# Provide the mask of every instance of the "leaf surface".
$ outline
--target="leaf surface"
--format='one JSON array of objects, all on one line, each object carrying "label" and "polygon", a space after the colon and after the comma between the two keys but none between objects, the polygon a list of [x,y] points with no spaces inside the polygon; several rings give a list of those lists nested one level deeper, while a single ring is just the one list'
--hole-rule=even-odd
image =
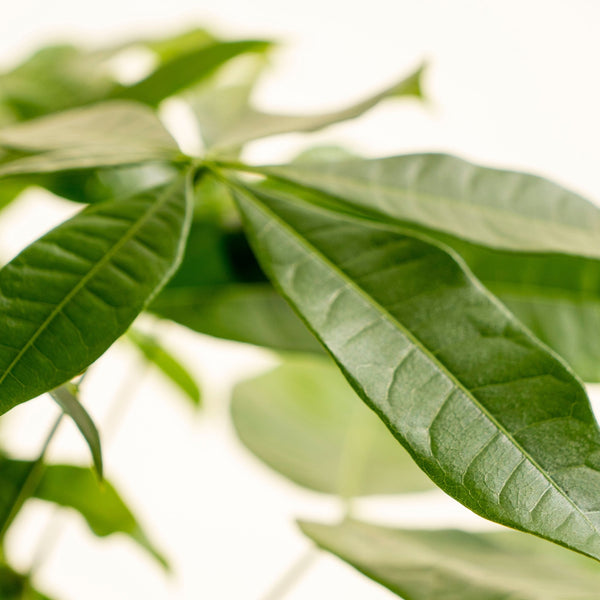
[{"label": "leaf surface", "polygon": [[231,414],[238,436],[248,449],[269,466],[293,481],[307,488],[348,498],[361,495],[405,493],[431,489],[432,485],[377,417],[365,407],[333,364],[320,357],[289,358],[274,370],[237,384],[232,395]]},{"label": "leaf surface", "polygon": [[21,156],[0,163],[0,177],[4,176],[133,164],[150,161],[168,161],[174,159],[179,153],[176,143],[157,118],[147,107],[132,102],[112,101],[90,107],[78,108],[0,129],[0,146],[20,152]]},{"label": "leaf surface", "polygon": [[372,223],[299,202],[294,203],[260,191],[238,189],[237,197],[253,247],[267,273],[331,353],[356,391],[378,414],[434,482],[473,511],[489,519],[536,534],[600,559],[600,434],[583,387],[567,366],[541,344],[477,281],[456,256],[409,230]]},{"label": "leaf surface", "polygon": [[124,200],[103,202],[89,207],[30,245],[0,271],[0,414],[14,406],[62,384],[81,372],[101,355],[128,327],[178,266],[191,214],[183,179]]},{"label": "leaf surface", "polygon": [[427,530],[395,529],[349,520],[336,525],[301,522],[300,527],[317,545],[341,558],[366,575],[406,600],[503,600],[508,598],[522,600],[595,600],[600,584],[600,570],[594,561],[517,532],[488,533],[471,533],[455,530]]}]

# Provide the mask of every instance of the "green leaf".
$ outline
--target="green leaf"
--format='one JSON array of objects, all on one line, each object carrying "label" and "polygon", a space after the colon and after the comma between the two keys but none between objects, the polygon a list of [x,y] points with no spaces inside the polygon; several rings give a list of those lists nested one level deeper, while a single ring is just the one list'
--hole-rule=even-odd
[{"label": "green leaf", "polygon": [[231,407],[233,422],[239,437],[246,447],[269,466],[298,484],[320,492],[339,495],[347,498],[362,495],[404,493],[430,489],[432,485],[375,415],[365,407],[332,363],[317,357],[287,358],[282,365],[267,373],[240,383],[234,389]]},{"label": "green leaf", "polygon": [[208,45],[203,45],[186,54],[180,54],[158,66],[148,77],[131,86],[122,86],[114,91],[113,97],[139,101],[155,107],[164,99],[198,83],[210,75],[219,67],[233,58],[242,54],[255,52],[262,53],[271,47],[270,42],[255,40],[246,41],[218,42]]},{"label": "green leaf", "polygon": [[202,28],[195,28],[175,35],[164,38],[145,40],[141,42],[143,46],[155,53],[162,64],[175,59],[182,55],[188,54],[218,41],[212,33]]},{"label": "green leaf", "polygon": [[79,400],[76,386],[70,384],[66,384],[50,391],[50,395],[67,415],[71,418],[83,436],[91,452],[95,469],[100,479],[100,481],[103,477],[103,466],[101,444],[99,433],[92,419]]},{"label": "green leaf", "polygon": [[227,188],[211,176],[204,176],[197,192],[197,208],[191,227],[183,260],[177,272],[149,307],[153,312],[198,332],[217,337],[283,350],[321,351],[318,343],[281,297],[275,292],[257,264],[244,235]]},{"label": "green leaf", "polygon": [[[529,175],[484,169],[450,157],[431,155],[420,155],[369,161],[352,161],[335,164],[297,164],[275,168],[275,174],[315,187],[300,193],[310,201],[356,212],[383,222],[393,222],[427,234],[456,250],[480,280],[495,294],[543,341],[565,358],[585,381],[600,381],[600,263],[596,257],[576,256],[577,252],[596,251],[590,241],[587,251],[580,245],[592,229],[600,225],[597,208],[580,197],[553,184]],[[270,181],[268,185],[292,197],[298,195],[298,185]],[[480,209],[490,207],[506,215],[482,224]],[[447,196],[429,197],[420,193],[428,189],[442,191]],[[510,249],[494,248],[485,245],[498,243],[498,238],[511,245]],[[447,203],[447,208],[435,213],[433,201]],[[476,244],[460,239],[458,235],[478,239]],[[317,188],[333,195],[329,196],[316,192]],[[514,224],[509,237],[502,237],[510,228]],[[347,192],[349,201],[340,196]]]},{"label": "green leaf", "polygon": [[190,401],[195,408],[199,408],[201,404],[201,393],[198,384],[194,378],[175,356],[164,347],[156,337],[147,335],[135,329],[130,329],[127,334],[127,338],[143,355],[147,360],[158,368],[173,384],[179,388]]},{"label": "green leaf", "polygon": [[517,532],[487,533],[471,533],[455,530],[404,530],[377,526],[354,520],[349,520],[336,525],[300,522],[301,530],[320,547],[336,555],[366,575],[406,600],[503,600],[508,598],[522,600],[596,600],[600,584],[600,570],[594,561]]},{"label": "green leaf", "polygon": [[29,577],[25,575],[18,573],[6,564],[0,563],[0,597],[3,600],[50,600],[50,598],[33,588]]},{"label": "green leaf", "polygon": [[600,229],[600,210],[582,197],[542,178],[522,173],[484,168],[451,156],[432,154],[421,154],[370,160],[337,161],[322,163],[300,163],[260,168],[262,172],[330,194],[346,204],[363,210],[372,215],[384,215],[396,221],[413,223],[488,247],[523,252],[557,252],[599,258],[600,250],[597,240]]},{"label": "green leaf", "polygon": [[265,270],[333,356],[359,395],[376,411],[425,472],[446,492],[483,517],[538,535],[600,559],[600,434],[584,389],[566,365],[536,340],[471,274],[458,258],[410,230],[372,223],[299,202],[292,202],[255,190],[251,192],[238,188],[237,198],[253,246]]},{"label": "green leaf", "polygon": [[175,159],[179,154],[176,143],[150,109],[136,103],[120,101],[112,101],[90,107],[80,108],[18,124],[0,130],[0,146],[28,154],[0,164],[0,176],[134,164],[151,161],[167,161]]},{"label": "green leaf", "polygon": [[421,79],[425,67],[422,65],[407,77],[378,93],[359,102],[336,111],[309,115],[292,115],[263,113],[247,103],[242,111],[241,105],[247,93],[244,88],[227,88],[216,92],[211,96],[207,94],[204,99],[196,102],[195,111],[201,124],[205,123],[210,132],[208,143],[217,148],[234,148],[255,139],[292,132],[313,132],[334,124],[359,117],[384,100],[392,98],[411,96],[422,98]]},{"label": "green leaf", "polygon": [[12,120],[25,120],[95,102],[107,98],[114,88],[115,83],[107,68],[106,59],[112,57],[114,50],[87,52],[69,45],[60,45],[42,48],[24,62],[11,71],[0,74],[0,106],[12,115]]},{"label": "green leaf", "polygon": [[[28,496],[76,510],[86,521],[92,531],[98,536],[103,537],[115,533],[125,533],[166,567],[167,564],[163,556],[149,540],[132,513],[113,486],[108,481],[99,482],[91,469],[68,465],[50,465],[42,464],[39,482],[33,488]],[[5,516],[12,510],[12,491],[20,487],[29,476],[31,470],[38,467],[35,462],[16,460],[0,455],[0,515]]]},{"label": "green leaf", "polygon": [[0,415],[16,405],[62,384],[81,372],[101,355],[129,326],[177,267],[185,241],[191,210],[182,178],[172,184],[154,189],[125,200],[109,201],[88,207],[29,246],[0,271]]}]

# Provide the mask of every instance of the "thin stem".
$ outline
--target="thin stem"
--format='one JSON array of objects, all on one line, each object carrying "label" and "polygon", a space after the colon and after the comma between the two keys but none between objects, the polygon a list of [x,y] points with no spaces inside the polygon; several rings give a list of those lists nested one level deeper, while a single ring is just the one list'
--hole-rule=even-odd
[{"label": "thin stem", "polygon": [[44,459],[47,451],[61,423],[65,412],[61,412],[50,429],[38,456],[22,484],[14,500],[9,513],[0,530],[0,540],[3,541],[9,527],[27,499],[34,493],[36,488],[39,484],[43,473]]},{"label": "thin stem", "polygon": [[299,557],[284,573],[274,585],[261,600],[281,600],[289,593],[306,573],[319,556],[319,552],[317,547],[311,546],[308,550]]}]

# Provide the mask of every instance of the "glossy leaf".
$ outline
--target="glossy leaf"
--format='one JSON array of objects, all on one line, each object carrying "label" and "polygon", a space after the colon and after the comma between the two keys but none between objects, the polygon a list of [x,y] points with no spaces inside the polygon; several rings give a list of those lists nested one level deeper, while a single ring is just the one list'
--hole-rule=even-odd
[{"label": "glossy leaf", "polygon": [[79,400],[76,387],[71,384],[65,384],[51,391],[50,395],[62,409],[64,413],[71,418],[81,433],[89,447],[92,456],[95,469],[100,479],[103,479],[103,467],[101,443],[99,433],[92,419]]},{"label": "glossy leaf", "polygon": [[159,369],[190,401],[195,408],[199,407],[201,403],[201,393],[198,384],[187,368],[170,352],[164,347],[156,337],[145,334],[138,330],[130,329],[127,335],[127,339],[137,348],[148,361]]},{"label": "glossy leaf", "polygon": [[239,437],[248,449],[269,466],[298,484],[317,491],[348,497],[363,495],[403,493],[426,490],[432,487],[431,481],[422,473],[377,417],[365,407],[333,364],[323,358],[313,357],[287,358],[282,365],[267,373],[240,383],[234,389],[231,407],[233,422]]},{"label": "glossy leaf", "polygon": [[0,146],[21,152],[26,155],[0,164],[0,176],[125,165],[151,161],[169,161],[177,157],[179,153],[176,143],[149,109],[133,102],[113,101],[91,107],[80,108],[15,125],[0,130]]},{"label": "glossy leaf", "polygon": [[219,67],[236,56],[251,52],[264,52],[270,48],[271,44],[265,41],[253,40],[246,41],[218,42],[208,45],[203,45],[187,53],[180,54],[158,66],[148,77],[131,86],[123,86],[114,92],[114,97],[142,102],[152,106],[157,106],[162,100],[198,83],[210,75]]},{"label": "glossy leaf", "polygon": [[[239,103],[244,101],[245,90],[241,88],[229,88],[206,98],[202,104],[196,103],[196,111],[202,126],[204,122],[210,129],[209,143],[218,148],[235,148],[249,141],[270,136],[294,132],[313,132],[334,124],[359,117],[384,100],[392,98],[411,96],[422,98],[421,79],[425,66],[421,66],[407,77],[378,93],[359,102],[336,111],[310,115],[297,115],[271,114],[259,111],[248,104],[242,111]],[[237,115],[235,119],[231,118],[232,114]],[[235,106],[235,113],[230,109]],[[218,123],[222,124],[219,132]]]},{"label": "glossy leaf", "polygon": [[455,530],[427,530],[395,529],[349,520],[336,525],[300,522],[302,531],[322,548],[338,556],[366,575],[406,600],[503,600],[508,598],[522,600],[596,600],[600,585],[600,570],[596,562],[526,535],[515,532],[489,533],[471,533]]},{"label": "glossy leaf", "polygon": [[126,200],[105,202],[89,207],[33,243],[0,271],[0,339],[0,414],[14,406],[62,384],[81,372],[95,360],[122,334],[177,267],[187,232],[190,210],[186,197],[183,179],[169,185],[148,191]]},{"label": "glossy leaf", "polygon": [[600,559],[600,434],[582,385],[563,362],[548,351],[509,312],[486,291],[459,260],[440,247],[401,227],[387,227],[299,202],[290,202],[256,190],[250,192],[239,189],[237,196],[253,246],[267,273],[335,358],[359,395],[376,411],[425,472],[449,494],[483,517],[544,537]]},{"label": "glossy leaf", "polygon": [[[107,481],[99,482],[92,471],[87,468],[68,465],[41,465],[42,471],[38,483],[30,491],[28,498],[32,497],[75,510],[83,517],[93,532],[101,537],[116,533],[122,533],[127,535],[165,566],[168,565],[163,556],[149,540],[132,513],[113,486]],[[8,514],[12,507],[10,501],[13,495],[11,491],[20,486],[35,466],[35,462],[10,459],[0,455],[0,515]]]},{"label": "glossy leaf", "polygon": [[542,178],[522,173],[484,168],[451,156],[431,154],[401,156],[371,160],[357,160],[345,162],[299,163],[266,168],[261,171],[325,192],[371,214],[382,214],[396,221],[410,222],[485,246],[514,251],[533,252],[557,252],[599,258],[600,254],[597,238],[600,231],[600,209],[578,195]]}]

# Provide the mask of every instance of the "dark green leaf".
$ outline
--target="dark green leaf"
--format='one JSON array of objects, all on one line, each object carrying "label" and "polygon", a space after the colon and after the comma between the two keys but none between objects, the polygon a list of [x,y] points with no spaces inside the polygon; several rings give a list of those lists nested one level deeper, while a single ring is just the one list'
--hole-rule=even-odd
[{"label": "dark green leaf", "polygon": [[246,41],[218,42],[208,45],[203,45],[186,54],[179,54],[170,60],[163,63],[145,79],[131,86],[122,86],[113,93],[114,97],[138,101],[156,107],[162,100],[196,84],[213,73],[217,68],[233,58],[242,54],[256,52],[261,53],[267,50],[272,46],[269,42],[253,40]]},{"label": "dark green leaf", "polygon": [[0,563],[0,598],[3,600],[50,600],[50,598],[33,588],[30,580],[27,576],[16,572],[8,565]]},{"label": "dark green leaf", "polygon": [[99,478],[103,479],[103,467],[101,443],[99,433],[92,419],[79,400],[76,387],[71,384],[66,384],[50,391],[50,395],[67,415],[71,418],[81,433],[88,445],[92,455],[94,465]]},{"label": "dark green leaf", "polygon": [[187,369],[175,356],[164,347],[156,337],[147,335],[137,330],[132,329],[128,332],[127,337],[149,362],[156,366],[170,381],[178,387],[191,402],[194,407],[197,408],[201,405],[201,393],[196,381]]},{"label": "dark green leaf", "polygon": [[18,124],[0,130],[0,146],[27,154],[0,164],[0,176],[14,175],[133,164],[151,161],[169,161],[177,157],[179,153],[176,143],[153,113],[146,107],[132,102],[112,101],[90,107],[80,108]]},{"label": "dark green leaf", "polygon": [[600,434],[583,387],[566,365],[545,349],[451,254],[414,232],[350,217],[299,202],[291,202],[257,191],[240,191],[237,195],[251,241],[265,270],[338,362],[356,391],[379,415],[424,470],[441,488],[481,516],[544,537],[600,559]]},{"label": "dark green leaf", "polygon": [[210,133],[207,140],[212,146],[220,148],[234,148],[255,139],[291,132],[312,132],[340,122],[359,117],[382,101],[391,98],[411,96],[422,98],[421,82],[424,66],[420,66],[417,70],[401,81],[362,101],[337,111],[310,115],[289,115],[265,113],[255,109],[250,104],[242,105],[248,98],[245,88],[229,88],[218,91],[212,96],[208,95],[194,105],[201,125],[205,124]]},{"label": "dark green leaf", "polygon": [[365,407],[333,364],[318,356],[289,359],[272,371],[237,385],[233,393],[231,409],[233,421],[238,435],[247,448],[268,465],[296,483],[317,491],[348,497],[362,495],[404,493],[429,489],[433,486],[375,415]]},{"label": "dark green leaf", "polygon": [[301,522],[300,527],[318,546],[338,556],[370,578],[378,582],[406,600],[580,600],[596,600],[600,587],[600,570],[595,562],[527,535],[515,532],[477,534],[454,530],[406,530],[386,528],[349,519],[337,526]]},{"label": "dark green leaf", "polygon": [[125,200],[104,202],[87,208],[32,244],[0,271],[0,414],[16,405],[56,387],[80,373],[95,360],[122,334],[177,267],[185,240],[191,211],[186,198],[183,179],[172,184],[154,189]]}]

